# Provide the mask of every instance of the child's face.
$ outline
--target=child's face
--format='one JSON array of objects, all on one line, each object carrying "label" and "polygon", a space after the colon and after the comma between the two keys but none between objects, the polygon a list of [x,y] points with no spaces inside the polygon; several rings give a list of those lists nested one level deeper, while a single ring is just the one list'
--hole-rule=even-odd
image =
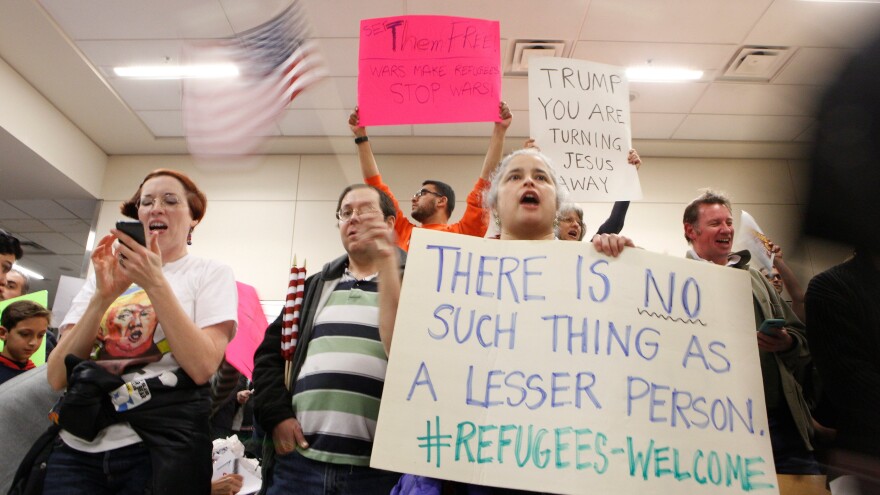
[{"label": "child's face", "polygon": [[5,342],[2,355],[14,361],[21,362],[26,362],[39,348],[48,328],[48,320],[43,317],[33,317],[21,321],[10,330],[0,326],[0,336]]}]

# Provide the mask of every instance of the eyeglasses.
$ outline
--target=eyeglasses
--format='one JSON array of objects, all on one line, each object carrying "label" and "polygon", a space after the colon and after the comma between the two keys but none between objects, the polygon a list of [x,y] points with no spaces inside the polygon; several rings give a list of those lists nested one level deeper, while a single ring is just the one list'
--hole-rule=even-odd
[{"label": "eyeglasses", "polygon": [[342,209],[336,212],[336,218],[341,222],[346,222],[350,221],[352,217],[356,214],[360,217],[378,212],[379,211],[375,206],[369,205],[365,205],[359,208],[348,208]]},{"label": "eyeglasses", "polygon": [[171,193],[167,193],[157,199],[151,196],[147,196],[141,197],[138,201],[138,207],[150,208],[157,202],[166,208],[172,209],[178,207],[181,203],[181,199],[175,194]]},{"label": "eyeglasses", "polygon": [[417,199],[427,194],[431,194],[439,197],[443,197],[445,195],[431,191],[424,188],[422,188],[413,195],[413,199]]}]

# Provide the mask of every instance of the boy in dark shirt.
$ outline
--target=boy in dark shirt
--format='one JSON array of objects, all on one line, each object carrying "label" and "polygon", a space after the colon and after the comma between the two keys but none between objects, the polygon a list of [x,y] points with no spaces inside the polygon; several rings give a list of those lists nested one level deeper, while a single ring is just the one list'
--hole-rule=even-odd
[{"label": "boy in dark shirt", "polygon": [[11,304],[5,309],[0,317],[0,340],[4,340],[4,346],[0,356],[0,384],[36,366],[29,358],[39,349],[50,322],[51,314],[45,307],[31,301],[18,301]]}]

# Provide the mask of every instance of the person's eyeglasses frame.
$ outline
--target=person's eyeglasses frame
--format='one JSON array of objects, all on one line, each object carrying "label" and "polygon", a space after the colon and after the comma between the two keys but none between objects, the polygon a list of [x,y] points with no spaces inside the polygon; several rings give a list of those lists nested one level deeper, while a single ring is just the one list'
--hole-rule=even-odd
[{"label": "person's eyeglasses frame", "polygon": [[[380,209],[373,205],[367,205],[357,208],[352,208],[348,210],[338,210],[336,213],[336,218],[340,223],[344,223],[348,222],[356,215],[359,217],[368,214],[376,213],[380,211]],[[347,218],[342,218],[345,216]]]},{"label": "person's eyeglasses frame", "polygon": [[413,195],[413,199],[417,199],[427,194],[431,194],[438,197],[445,197],[445,195],[429,190],[425,188],[422,188]]}]

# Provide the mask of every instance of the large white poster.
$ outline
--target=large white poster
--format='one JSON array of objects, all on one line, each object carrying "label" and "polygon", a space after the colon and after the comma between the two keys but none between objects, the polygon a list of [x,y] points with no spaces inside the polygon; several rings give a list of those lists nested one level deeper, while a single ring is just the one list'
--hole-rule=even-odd
[{"label": "large white poster", "polygon": [[372,457],[373,467],[467,482],[556,493],[777,493],[758,356],[749,276],[743,271],[628,248],[617,260],[596,254],[590,244],[556,241],[501,241],[416,229],[411,243]]},{"label": "large white poster", "polygon": [[544,153],[552,159],[561,186],[569,191],[570,200],[575,202],[598,201],[635,200],[642,198],[636,167],[627,164],[627,153],[631,146],[630,112],[628,83],[623,68],[609,65],[575,59],[542,57],[529,60],[529,100],[530,134]]}]

